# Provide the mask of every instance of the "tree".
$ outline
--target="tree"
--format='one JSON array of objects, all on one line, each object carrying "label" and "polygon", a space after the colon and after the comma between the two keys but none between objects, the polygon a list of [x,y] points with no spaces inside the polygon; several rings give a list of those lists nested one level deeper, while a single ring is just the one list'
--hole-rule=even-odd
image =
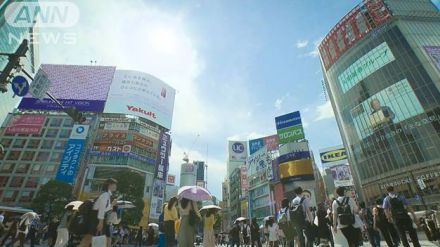
[{"label": "tree", "polygon": [[35,198],[32,202],[32,209],[39,213],[43,213],[49,218],[54,217],[61,216],[64,210],[65,205],[73,200],[72,193],[72,186],[69,184],[64,182],[53,180],[51,180],[45,184],[41,186]]},{"label": "tree", "polygon": [[136,207],[132,209],[125,209],[123,213],[122,222],[123,224],[136,225],[138,224],[142,216],[142,212],[144,207],[144,203],[143,199],[145,180],[143,176],[138,173],[132,171],[124,170],[115,174],[113,178],[118,181],[118,193],[122,196],[122,200],[131,201]]}]

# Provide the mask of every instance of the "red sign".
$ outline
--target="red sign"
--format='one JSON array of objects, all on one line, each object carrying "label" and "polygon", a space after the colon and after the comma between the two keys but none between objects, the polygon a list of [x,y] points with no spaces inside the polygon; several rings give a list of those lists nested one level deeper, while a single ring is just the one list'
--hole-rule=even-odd
[{"label": "red sign", "polygon": [[319,51],[325,68],[327,70],[350,48],[358,41],[367,35],[372,30],[387,22],[392,17],[390,12],[382,0],[364,0],[363,3],[357,6],[352,10],[338,22],[322,41],[319,47]]},{"label": "red sign", "polygon": [[280,183],[278,183],[274,185],[274,193],[276,209],[277,211],[281,209],[281,203],[284,198],[284,189],[282,184]]},{"label": "red sign", "polygon": [[278,150],[279,142],[278,135],[271,135],[273,136],[268,136],[263,138],[264,144],[266,147],[268,151]]},{"label": "red sign", "polygon": [[175,183],[176,176],[174,175],[172,175],[168,174],[167,179],[167,184],[174,185]]},{"label": "red sign", "polygon": [[7,127],[5,129],[5,134],[39,134],[45,122],[46,118],[46,116],[42,115],[33,115],[28,114],[24,115],[17,115],[13,116]]}]

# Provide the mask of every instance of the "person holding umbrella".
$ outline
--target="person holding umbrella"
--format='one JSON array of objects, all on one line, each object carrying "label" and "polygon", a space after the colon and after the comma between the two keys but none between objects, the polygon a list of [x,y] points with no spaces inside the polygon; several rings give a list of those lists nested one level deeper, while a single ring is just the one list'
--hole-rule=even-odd
[{"label": "person holding umbrella", "polygon": [[197,186],[184,186],[178,190],[178,198],[180,198],[179,206],[179,211],[181,218],[179,232],[178,237],[178,241],[179,247],[190,247],[194,246],[195,226],[198,220],[199,222],[201,218],[196,201],[211,200],[212,198],[211,194],[204,188]]},{"label": "person holding umbrella", "polygon": [[166,238],[165,245],[166,247],[170,247],[174,246],[175,242],[175,223],[178,219],[177,208],[177,203],[178,201],[176,197],[172,197],[169,201],[164,208],[164,226],[165,240]]}]

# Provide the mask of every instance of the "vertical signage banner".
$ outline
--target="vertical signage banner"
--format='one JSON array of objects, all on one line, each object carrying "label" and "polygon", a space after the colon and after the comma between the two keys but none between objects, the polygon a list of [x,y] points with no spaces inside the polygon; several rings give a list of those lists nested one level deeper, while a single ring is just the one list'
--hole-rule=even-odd
[{"label": "vertical signage banner", "polygon": [[165,185],[165,181],[157,179],[155,179],[153,185],[153,193],[151,201],[150,214],[150,219],[158,219],[160,215],[162,212],[162,207],[164,200]]},{"label": "vertical signage banner", "polygon": [[81,153],[86,139],[89,127],[88,125],[74,125],[71,135],[65,147],[64,153],[59,165],[56,176],[55,180],[62,181],[68,183],[73,183],[80,160]]},{"label": "vertical signage banner", "polygon": [[159,141],[159,147],[157,159],[157,166],[155,178],[159,180],[165,181],[167,175],[169,164],[169,155],[170,135],[166,133],[161,133],[161,135]]},{"label": "vertical signage banner", "polygon": [[283,115],[275,118],[276,126],[280,144],[283,144],[299,140],[305,138],[300,113],[301,112],[298,111]]}]

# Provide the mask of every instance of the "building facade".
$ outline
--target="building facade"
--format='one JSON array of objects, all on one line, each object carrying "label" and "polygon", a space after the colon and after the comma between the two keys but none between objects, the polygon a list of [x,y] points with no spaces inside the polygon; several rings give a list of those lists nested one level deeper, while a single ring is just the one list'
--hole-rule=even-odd
[{"label": "building facade", "polygon": [[[359,180],[364,199],[371,203],[385,192],[385,188],[390,185],[395,186],[396,190],[406,195],[414,205],[422,206],[422,202],[416,199],[423,195],[426,204],[431,205],[440,200],[440,34],[440,13],[431,0],[375,0],[367,1],[357,6],[340,21],[323,40],[319,47],[325,81],[343,140],[349,155],[349,160],[353,167],[355,178]],[[417,185],[421,179],[427,187],[422,189]]]},{"label": "building facade", "polygon": [[241,172],[239,168],[235,168],[231,173],[229,177],[229,212],[231,220],[235,220],[237,218],[241,216],[241,206],[240,201],[241,187],[240,180]]}]

